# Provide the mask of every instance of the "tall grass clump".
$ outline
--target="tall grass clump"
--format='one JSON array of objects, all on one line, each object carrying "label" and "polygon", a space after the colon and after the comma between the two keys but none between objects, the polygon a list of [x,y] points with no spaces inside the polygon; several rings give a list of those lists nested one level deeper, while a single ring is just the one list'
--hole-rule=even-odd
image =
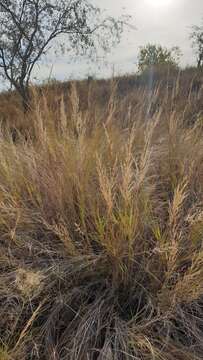
[{"label": "tall grass clump", "polygon": [[[149,95],[147,88],[138,88],[122,96],[115,84],[111,85],[112,91],[107,91],[105,100],[96,92],[97,84],[84,85],[88,96],[82,98],[77,85],[73,83],[67,93],[58,93],[42,89],[39,95],[34,89],[32,111],[25,116],[17,104],[9,106],[16,108],[16,115],[8,116],[5,107],[1,114],[0,155],[0,238],[1,244],[0,267],[0,359],[29,360],[132,360],[201,360],[203,351],[203,138],[202,107],[195,108],[202,94],[183,96],[177,80],[176,87],[170,91],[159,86]],[[194,115],[192,121],[188,121],[190,112]],[[152,112],[148,110],[152,104],[156,105]]]}]

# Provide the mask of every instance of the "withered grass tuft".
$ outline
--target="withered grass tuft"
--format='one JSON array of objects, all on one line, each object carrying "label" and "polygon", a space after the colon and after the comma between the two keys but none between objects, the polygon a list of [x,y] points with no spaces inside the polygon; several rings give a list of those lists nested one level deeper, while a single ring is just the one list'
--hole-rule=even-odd
[{"label": "withered grass tuft", "polygon": [[184,81],[178,77],[172,88],[158,84],[150,92],[146,86],[131,86],[129,91],[121,89],[123,83],[93,82],[87,83],[72,83],[66,91],[53,87],[33,90],[32,111],[25,116],[21,111],[14,95],[1,98],[0,171],[0,240],[1,244],[0,267],[0,360],[132,360],[201,360],[203,352],[203,95],[201,88],[197,91],[190,87],[185,88]]}]

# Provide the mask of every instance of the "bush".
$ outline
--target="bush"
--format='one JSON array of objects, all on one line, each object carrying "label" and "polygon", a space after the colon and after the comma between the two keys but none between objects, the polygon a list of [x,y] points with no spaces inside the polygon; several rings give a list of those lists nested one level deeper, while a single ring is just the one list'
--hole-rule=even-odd
[{"label": "bush", "polygon": [[140,46],[140,51],[138,57],[138,68],[140,72],[142,72],[147,69],[157,67],[162,68],[165,70],[164,71],[169,67],[173,68],[177,68],[181,54],[180,50],[178,47],[174,47],[170,49],[165,48],[160,45],[148,44],[148,45],[141,47]]}]

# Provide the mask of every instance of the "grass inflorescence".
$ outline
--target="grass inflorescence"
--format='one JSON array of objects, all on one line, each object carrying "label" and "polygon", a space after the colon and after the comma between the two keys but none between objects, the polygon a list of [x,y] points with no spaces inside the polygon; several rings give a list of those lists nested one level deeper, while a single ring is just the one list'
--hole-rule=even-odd
[{"label": "grass inflorescence", "polygon": [[202,89],[193,91],[192,84],[185,97],[185,89],[178,76],[172,88],[159,84],[150,90],[144,86],[132,85],[128,93],[121,88],[127,80],[106,85],[105,99],[97,82],[70,84],[67,91],[56,88],[33,90],[32,110],[24,116],[17,102],[12,103],[12,94],[9,99],[10,109],[7,115],[6,99],[2,98],[0,146],[0,238],[1,244],[0,267],[0,360],[36,359],[45,360],[152,360],[201,360],[203,351],[203,144]]}]

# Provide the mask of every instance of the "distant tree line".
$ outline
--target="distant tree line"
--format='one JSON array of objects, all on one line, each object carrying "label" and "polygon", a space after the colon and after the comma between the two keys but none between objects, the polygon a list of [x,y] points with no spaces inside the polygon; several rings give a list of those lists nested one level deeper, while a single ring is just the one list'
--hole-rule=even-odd
[{"label": "distant tree line", "polygon": [[[0,0],[0,74],[10,82],[11,86],[15,88],[21,97],[25,112],[29,108],[30,98],[29,84],[35,66],[48,51],[52,48],[63,53],[68,52],[70,56],[85,54],[96,59],[98,51],[103,50],[105,54],[114,46],[119,43],[124,27],[128,23],[129,17],[124,16],[118,19],[105,15],[101,8],[93,5],[90,0]],[[175,47],[168,49],[159,45],[149,44],[140,48],[138,59],[139,70],[143,71],[147,68],[156,65],[177,67],[179,63],[181,52],[179,48]],[[203,67],[203,25],[191,27],[190,37],[197,59],[197,64],[198,68]]]}]

